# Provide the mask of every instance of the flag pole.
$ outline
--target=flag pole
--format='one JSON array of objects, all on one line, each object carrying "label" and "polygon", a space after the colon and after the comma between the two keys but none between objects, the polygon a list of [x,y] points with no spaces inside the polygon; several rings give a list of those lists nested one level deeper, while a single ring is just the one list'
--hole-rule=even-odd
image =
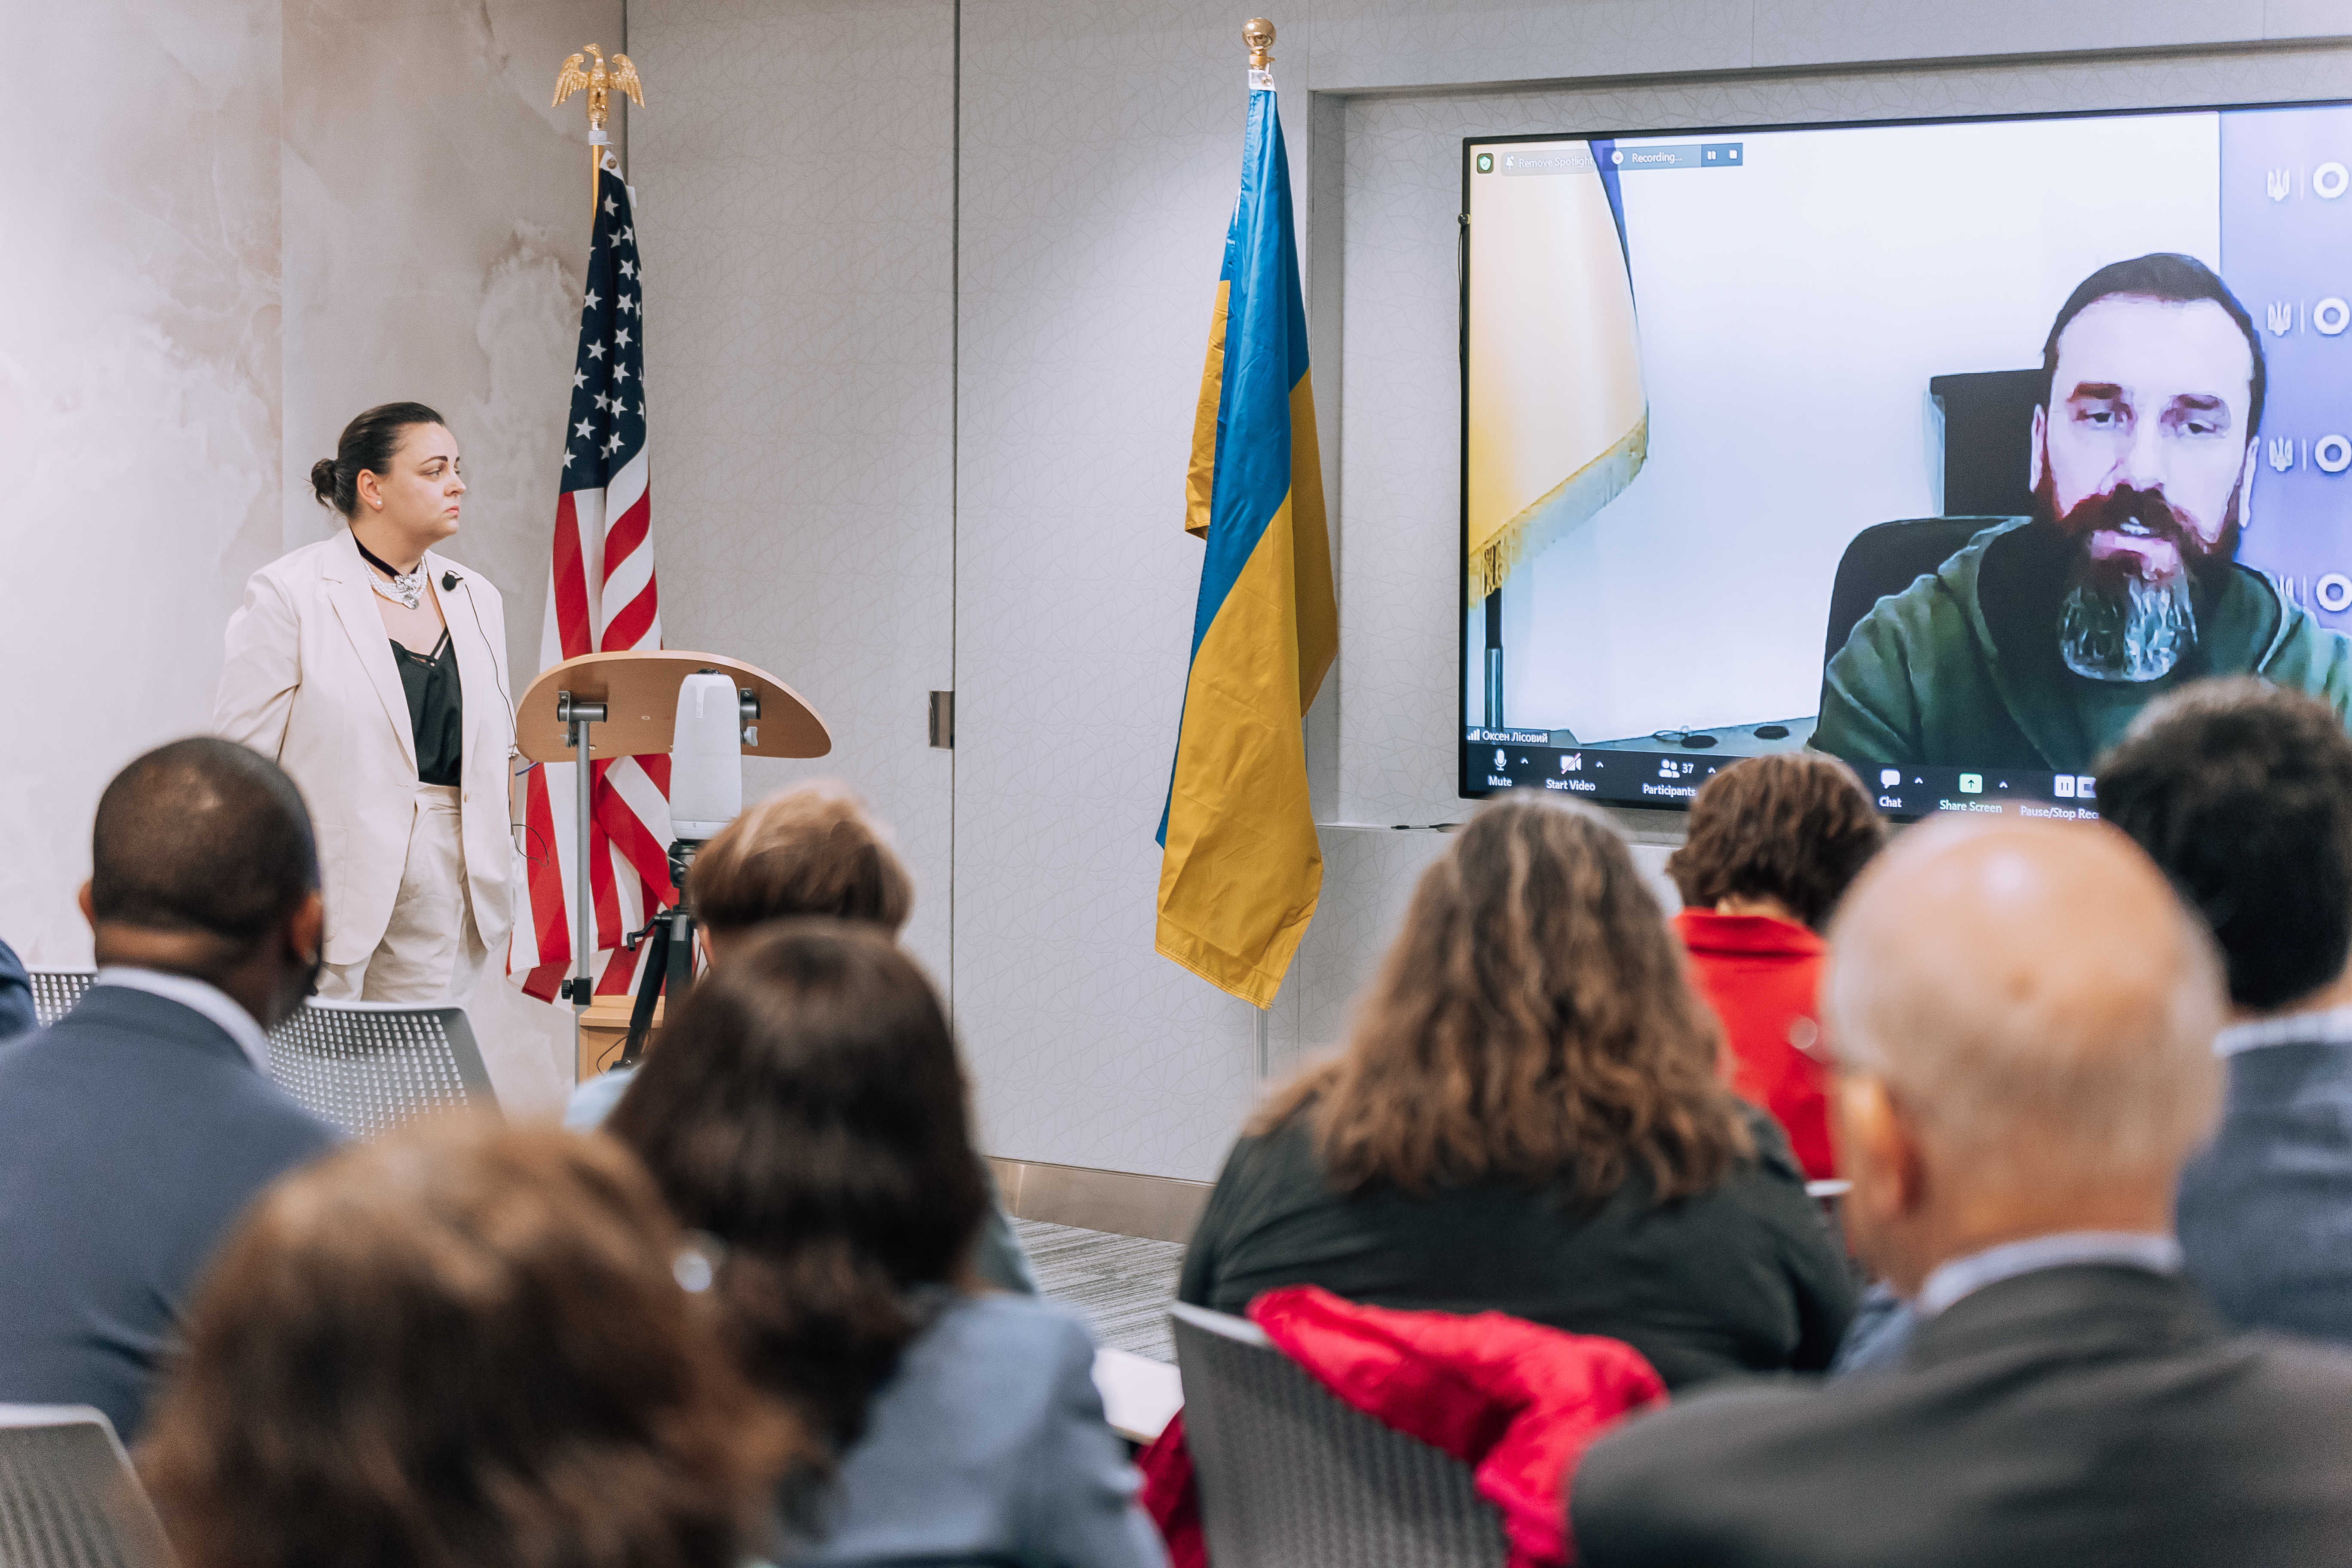
[{"label": "flag pole", "polygon": [[[575,769],[576,850],[571,914],[572,976],[563,982],[558,993],[572,1005],[574,1026],[573,1074],[578,1074],[580,1024],[593,996],[595,934],[592,871],[596,839],[593,828],[594,787],[589,726],[606,720],[605,703],[590,700],[574,701],[569,691],[559,694],[560,718],[566,725]],[[562,63],[551,107],[559,108],[575,94],[585,92],[591,160],[591,269],[601,195],[601,176],[609,142],[606,127],[610,95],[618,92],[643,107],[642,87],[635,67],[626,55],[615,53],[609,61],[593,41]]]}]

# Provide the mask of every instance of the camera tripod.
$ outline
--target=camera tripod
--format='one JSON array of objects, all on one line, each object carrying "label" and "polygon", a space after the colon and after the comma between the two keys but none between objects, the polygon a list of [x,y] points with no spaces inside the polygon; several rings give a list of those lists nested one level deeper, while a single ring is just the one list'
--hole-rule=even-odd
[{"label": "camera tripod", "polygon": [[678,889],[678,902],[656,913],[641,929],[624,939],[625,948],[633,952],[650,938],[652,946],[640,975],[620,1066],[635,1067],[650,1029],[655,1004],[666,987],[672,1001],[683,1001],[693,982],[695,918],[686,898],[688,871],[702,840],[674,840],[667,848],[668,868],[673,886]]}]

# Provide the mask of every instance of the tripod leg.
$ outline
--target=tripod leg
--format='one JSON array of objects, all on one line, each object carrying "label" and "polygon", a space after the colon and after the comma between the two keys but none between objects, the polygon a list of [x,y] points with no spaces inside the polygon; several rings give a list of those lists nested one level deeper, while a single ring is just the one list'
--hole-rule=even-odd
[{"label": "tripod leg", "polygon": [[667,993],[671,1000],[682,1003],[693,983],[695,922],[692,915],[681,908],[670,911],[671,938],[667,954]]},{"label": "tripod leg", "polygon": [[650,1029],[653,1009],[672,963],[673,947],[669,920],[661,919],[655,921],[633,1008],[630,1024],[619,1066],[633,1067],[640,1057],[644,1042]]}]

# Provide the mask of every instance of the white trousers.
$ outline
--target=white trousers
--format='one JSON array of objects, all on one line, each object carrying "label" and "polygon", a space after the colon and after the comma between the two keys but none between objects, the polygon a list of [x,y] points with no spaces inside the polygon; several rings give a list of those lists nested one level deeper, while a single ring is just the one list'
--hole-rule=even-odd
[{"label": "white trousers", "polygon": [[322,967],[317,992],[321,1000],[383,1002],[417,1005],[465,1005],[488,957],[474,918],[466,882],[458,787],[419,784],[415,787],[413,815],[402,878],[388,927],[373,951],[360,962]]}]

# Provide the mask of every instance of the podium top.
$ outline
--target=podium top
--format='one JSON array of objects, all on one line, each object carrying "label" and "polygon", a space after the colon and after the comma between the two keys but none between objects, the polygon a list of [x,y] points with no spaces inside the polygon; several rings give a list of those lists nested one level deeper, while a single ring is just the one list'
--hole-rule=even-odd
[{"label": "podium top", "polygon": [[773,677],[742,661],[707,653],[667,649],[587,654],[548,668],[530,684],[516,712],[517,744],[526,757],[541,763],[572,761],[567,725],[557,717],[559,692],[568,691],[577,700],[606,702],[608,718],[590,726],[591,755],[594,760],[668,752],[672,746],[677,699],[686,676],[707,668],[731,677],[740,691],[750,690],[759,701],[759,719],[746,721],[757,741],[742,747],[744,754],[774,757],[814,757],[829,753],[832,741],[824,721],[797,693]]}]

